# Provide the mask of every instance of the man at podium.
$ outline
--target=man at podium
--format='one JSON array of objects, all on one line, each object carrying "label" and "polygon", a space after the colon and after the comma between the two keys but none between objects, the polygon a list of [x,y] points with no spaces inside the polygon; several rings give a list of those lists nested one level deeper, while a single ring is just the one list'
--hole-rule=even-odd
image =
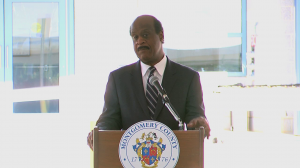
[{"label": "man at podium", "polygon": [[[203,125],[207,139],[210,135],[210,128],[205,115],[205,109],[203,101],[203,96],[199,73],[189,68],[174,62],[169,59],[163,51],[164,35],[164,31],[160,21],[154,17],[149,15],[143,15],[136,18],[130,27],[130,33],[133,43],[134,50],[139,60],[138,62],[122,67],[110,73],[108,80],[104,97],[105,101],[103,111],[96,124],[99,129],[104,130],[125,130],[135,123],[146,120],[154,120],[163,123],[173,130],[178,130],[178,123],[162,102],[162,98],[157,91],[149,82],[150,76],[156,76],[169,97],[170,101],[178,113],[183,122],[187,124],[188,129],[196,129]],[[91,131],[87,138],[87,143],[93,151],[93,131]]]}]

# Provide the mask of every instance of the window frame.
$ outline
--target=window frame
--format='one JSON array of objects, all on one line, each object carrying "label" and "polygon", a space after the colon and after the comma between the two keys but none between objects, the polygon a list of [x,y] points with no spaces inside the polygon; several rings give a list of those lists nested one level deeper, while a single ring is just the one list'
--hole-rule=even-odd
[{"label": "window frame", "polygon": [[[4,82],[4,71],[5,65],[4,61],[5,55],[4,48],[5,50],[4,42],[4,38],[0,38],[0,82]],[[4,37],[4,12],[3,7],[4,3],[2,3],[4,2],[0,3],[0,37]]]},{"label": "window frame", "polygon": [[294,1],[295,3],[295,58],[296,62],[295,60],[296,66],[296,75],[297,83],[300,83],[300,30],[299,32],[300,26],[300,20],[299,22],[300,16],[300,2],[296,0]]},{"label": "window frame", "polygon": [[230,36],[239,37],[241,37],[242,41],[242,72],[226,72],[228,73],[228,77],[245,77],[247,74],[247,61],[246,57],[247,49],[247,0],[242,0],[242,5],[241,9],[242,19],[241,32],[243,33],[234,33]]},{"label": "window frame", "polygon": [[[60,31],[59,36],[62,37],[64,36],[64,40],[60,44],[60,55],[65,55],[59,57],[59,73],[60,77],[71,75],[75,75],[75,66],[74,45],[75,47],[74,40],[74,0],[29,0],[31,1],[25,0],[6,0],[4,4],[4,0],[3,0],[0,6],[5,5],[9,10],[12,6],[12,2],[38,2],[36,3],[43,2],[54,2],[63,3],[63,5],[59,5],[59,12],[64,13],[64,17],[60,19],[62,23],[59,26]],[[12,57],[7,58],[9,62],[9,66],[8,70],[5,70],[2,76],[1,72],[0,68],[0,81],[3,75],[4,80],[2,81],[12,81],[12,70],[10,70],[12,62]],[[3,24],[3,29],[7,28],[6,29],[10,31],[9,27],[12,27],[12,15],[5,15],[3,10],[3,22],[2,22],[0,17],[0,23],[4,23]],[[12,39],[3,38],[5,47],[9,46],[8,51],[9,53],[12,53]],[[1,52],[7,49],[5,49],[3,45]],[[62,24],[66,22],[68,24]],[[5,61],[1,61],[2,64]],[[5,55],[6,53],[7,51],[5,51]],[[1,34],[1,27],[0,32]],[[11,32],[8,33],[11,34]],[[0,43],[1,46],[1,40]],[[1,13],[1,8],[0,11]],[[3,54],[2,57],[3,59]]]}]

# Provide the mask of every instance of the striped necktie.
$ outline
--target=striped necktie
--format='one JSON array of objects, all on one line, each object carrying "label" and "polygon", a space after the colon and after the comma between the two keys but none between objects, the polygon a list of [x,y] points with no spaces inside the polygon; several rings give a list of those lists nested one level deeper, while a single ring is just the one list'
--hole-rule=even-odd
[{"label": "striped necktie", "polygon": [[149,78],[154,75],[152,74],[155,72],[156,68],[152,66],[148,69],[150,72],[147,82],[146,95],[147,102],[148,104],[148,108],[150,112],[150,115],[151,119],[154,119],[154,116],[157,103],[158,97],[158,92],[156,88],[152,85],[149,82]]}]

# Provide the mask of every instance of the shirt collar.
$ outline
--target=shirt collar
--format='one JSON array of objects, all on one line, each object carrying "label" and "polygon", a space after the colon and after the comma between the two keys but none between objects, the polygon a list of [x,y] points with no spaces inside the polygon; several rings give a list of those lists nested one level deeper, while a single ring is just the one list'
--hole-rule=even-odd
[{"label": "shirt collar", "polygon": [[[154,65],[154,66],[156,69],[159,75],[163,76],[166,65],[167,59],[165,55],[164,55],[163,59],[161,61]],[[145,64],[141,61],[140,61],[142,76],[144,76],[145,75],[147,71],[150,66],[146,64]]]}]

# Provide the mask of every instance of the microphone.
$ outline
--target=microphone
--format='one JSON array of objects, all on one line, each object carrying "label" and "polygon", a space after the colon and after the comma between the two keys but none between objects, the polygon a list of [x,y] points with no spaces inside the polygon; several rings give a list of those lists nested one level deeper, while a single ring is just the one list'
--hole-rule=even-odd
[{"label": "microphone", "polygon": [[163,104],[165,105],[173,116],[176,121],[178,121],[179,125],[177,126],[179,126],[179,130],[184,130],[182,121],[180,117],[178,112],[176,111],[174,107],[171,103],[169,99],[165,90],[164,90],[159,82],[159,81],[158,77],[154,76],[151,76],[149,79],[149,83],[155,87],[158,91],[159,93],[162,97]]},{"label": "microphone", "polygon": [[169,102],[169,99],[165,90],[164,90],[159,82],[159,81],[158,77],[154,76],[151,76],[149,80],[149,83],[155,87],[158,91],[160,95],[161,95],[165,102]]}]

